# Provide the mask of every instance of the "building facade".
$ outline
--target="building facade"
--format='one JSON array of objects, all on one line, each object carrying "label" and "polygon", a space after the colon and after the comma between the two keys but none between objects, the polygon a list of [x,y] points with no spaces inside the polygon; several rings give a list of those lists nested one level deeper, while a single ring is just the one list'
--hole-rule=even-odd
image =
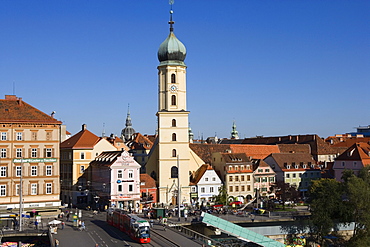
[{"label": "building facade", "polygon": [[264,197],[274,197],[275,195],[272,190],[271,187],[275,184],[276,174],[272,168],[265,162],[263,160],[257,159],[259,160],[253,160],[253,167],[254,187],[257,192],[258,190],[258,195]]},{"label": "building facade", "polygon": [[254,190],[253,164],[249,158],[245,153],[233,153],[213,153],[212,157],[214,169],[219,173],[222,180],[226,188],[231,201],[234,200],[236,201],[247,202],[253,198],[255,193]]},{"label": "building facade", "polygon": [[87,172],[87,175],[91,182],[91,188],[90,193],[92,193],[92,197],[99,199],[97,202],[99,207],[105,208],[106,207],[112,207],[138,212],[140,205],[140,166],[128,152],[124,150],[119,151],[111,151],[103,152],[99,155],[90,163],[90,167]]},{"label": "building facade", "polygon": [[94,203],[91,196],[88,191],[91,189],[91,181],[85,173],[88,168],[91,161],[95,159],[98,155],[104,151],[115,151],[118,149],[105,138],[99,137],[88,130],[86,124],[82,124],[82,130],[60,144],[61,159],[60,164],[61,195],[61,199],[64,204],[68,204],[70,206],[87,206]]},{"label": "building facade", "polygon": [[320,167],[316,163],[311,154],[301,153],[280,153],[276,154],[272,154],[263,160],[273,169],[276,174],[276,180],[279,182],[284,182],[292,186],[296,187],[299,191],[303,192],[307,191],[310,185],[312,180],[319,179],[321,178],[321,171]]},{"label": "building facade", "polygon": [[201,205],[201,204],[205,205],[213,203],[213,198],[218,195],[221,188],[223,184],[217,173],[215,171],[210,165],[204,164],[195,172],[194,177],[190,183],[191,187],[191,203],[194,205]]},{"label": "building facade", "polygon": [[6,95],[4,100],[0,99],[0,198],[0,208],[4,209],[11,208],[19,208],[22,199],[24,211],[29,211],[34,210],[39,211],[43,208],[56,208],[61,205],[59,197],[60,190],[59,183],[59,146],[61,135],[61,122],[33,107],[14,95]]},{"label": "building facade", "polygon": [[339,181],[343,181],[342,178],[343,171],[346,169],[351,170],[357,175],[360,170],[364,167],[370,165],[370,144],[365,142],[361,142],[359,143],[355,143],[344,152],[335,159],[333,167],[335,179]]}]

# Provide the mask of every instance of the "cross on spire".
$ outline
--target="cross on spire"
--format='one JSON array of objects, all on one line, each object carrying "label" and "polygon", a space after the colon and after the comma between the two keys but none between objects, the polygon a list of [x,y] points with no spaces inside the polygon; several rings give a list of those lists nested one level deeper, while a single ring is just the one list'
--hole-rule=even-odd
[{"label": "cross on spire", "polygon": [[173,32],[174,28],[173,29],[173,24],[175,23],[172,18],[173,11],[172,8],[173,3],[174,5],[174,0],[169,0],[169,4],[171,5],[170,14],[170,21],[168,22],[170,25],[170,32]]}]

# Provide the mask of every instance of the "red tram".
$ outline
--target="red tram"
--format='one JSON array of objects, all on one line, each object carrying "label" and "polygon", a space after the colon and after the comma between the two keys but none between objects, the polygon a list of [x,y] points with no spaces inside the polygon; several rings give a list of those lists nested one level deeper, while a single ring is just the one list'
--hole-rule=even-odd
[{"label": "red tram", "polygon": [[150,225],[148,221],[137,216],[133,214],[127,214],[121,210],[117,209],[108,212],[107,217],[107,223],[119,229],[123,232],[127,234],[130,238],[140,243],[150,243]]}]

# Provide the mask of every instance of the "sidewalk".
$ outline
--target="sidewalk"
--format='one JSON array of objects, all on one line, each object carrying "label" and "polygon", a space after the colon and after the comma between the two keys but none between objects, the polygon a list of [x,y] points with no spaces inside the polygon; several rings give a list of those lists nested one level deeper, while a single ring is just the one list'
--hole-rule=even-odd
[{"label": "sidewalk", "polygon": [[80,231],[73,227],[73,223],[71,222],[65,222],[65,226],[63,230],[62,231],[61,226],[58,227],[57,234],[52,234],[53,241],[56,239],[60,240],[59,241],[59,247],[83,246],[95,246],[95,242],[90,238],[87,232],[88,231]]}]

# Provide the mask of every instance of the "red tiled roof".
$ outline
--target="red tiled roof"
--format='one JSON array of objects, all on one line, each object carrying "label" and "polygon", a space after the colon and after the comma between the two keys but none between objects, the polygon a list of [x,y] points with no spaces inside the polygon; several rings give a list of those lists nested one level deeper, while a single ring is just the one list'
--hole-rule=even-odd
[{"label": "red tiled roof", "polygon": [[203,164],[203,165],[199,167],[197,171],[195,173],[194,177],[190,183],[190,185],[196,185],[202,177],[206,171],[207,170],[213,170],[212,166],[211,166],[207,164]]},{"label": "red tiled roof", "polygon": [[280,153],[279,147],[276,145],[255,145],[231,144],[230,147],[233,153],[244,153],[246,154],[253,159],[263,159],[265,158],[272,153]]},{"label": "red tiled roof", "polygon": [[212,164],[212,153],[219,152],[225,152],[228,150],[230,150],[230,145],[226,144],[207,144],[201,143],[203,144],[198,144],[190,143],[189,146],[205,163]]},{"label": "red tiled roof", "polygon": [[[286,168],[284,164],[286,163],[286,165],[290,165],[291,169],[288,169],[289,171],[294,170],[298,170],[302,169],[306,170],[307,169],[312,169],[310,168],[312,167],[308,166],[309,162],[316,167],[316,162],[313,158],[311,154],[301,153],[277,153],[275,154],[271,154],[271,156],[275,161],[280,168],[284,170]],[[301,161],[305,166],[306,164],[307,168],[303,168],[301,165]],[[292,165],[294,163],[299,167],[297,168],[296,168]]]},{"label": "red tiled roof", "polygon": [[153,142],[147,137],[139,133],[135,133],[133,136],[132,140],[131,140],[125,144],[132,149],[146,150],[150,150],[153,146]]},{"label": "red tiled roof", "polygon": [[226,164],[235,163],[240,163],[249,162],[251,161],[248,156],[244,153],[222,153],[222,156]]},{"label": "red tiled roof", "polygon": [[73,136],[61,143],[60,146],[61,150],[63,148],[68,149],[66,148],[77,149],[93,149],[96,144],[101,138],[97,136],[85,128]]},{"label": "red tiled roof", "polygon": [[362,138],[354,137],[350,137],[352,138],[347,138],[343,141],[332,145],[335,147],[349,147],[355,144],[356,143],[361,143],[359,142],[368,143],[370,142],[370,137],[360,137]]},{"label": "red tiled roof", "polygon": [[261,159],[256,159],[258,160],[253,160],[253,171],[254,171],[258,168],[266,167],[270,168],[270,166],[265,162]]},{"label": "red tiled roof", "polygon": [[39,110],[23,101],[22,98],[18,98],[14,95],[6,95],[4,99],[0,99],[0,121],[3,123],[43,123],[58,124],[62,124],[62,122],[58,121],[49,115]]},{"label": "red tiled roof", "polygon": [[350,147],[343,153],[336,158],[336,160],[348,160],[361,161],[364,166],[369,165],[370,165],[370,144],[361,142],[360,143],[356,143],[354,144]]},{"label": "red tiled roof", "polygon": [[140,174],[140,181],[146,183],[142,185],[140,185],[141,190],[142,189],[149,188],[156,188],[156,181],[149,175],[145,173],[144,174]]}]

